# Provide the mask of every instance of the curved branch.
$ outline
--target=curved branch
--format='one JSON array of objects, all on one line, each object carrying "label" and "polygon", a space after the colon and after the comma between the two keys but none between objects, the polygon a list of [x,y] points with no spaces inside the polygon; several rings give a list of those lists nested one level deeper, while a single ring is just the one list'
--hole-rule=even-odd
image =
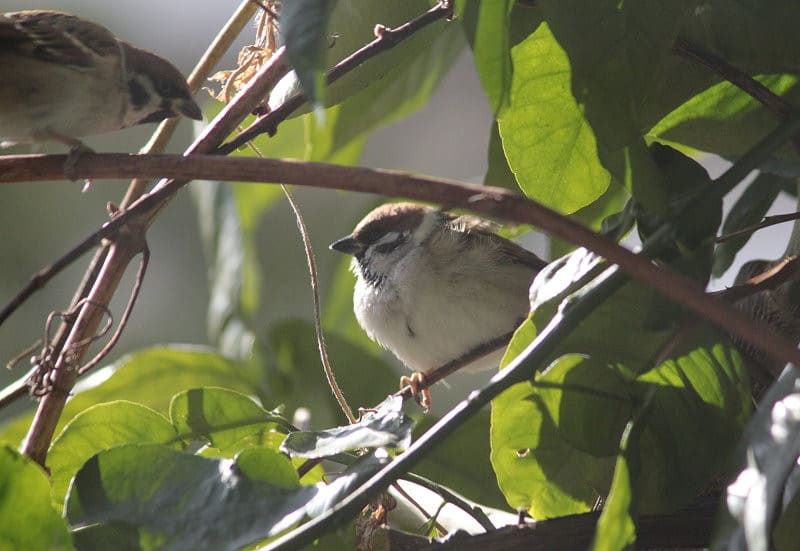
[{"label": "curved branch", "polygon": [[[261,182],[265,181],[312,187],[373,193],[431,202],[468,210],[481,215],[535,226],[548,233],[578,246],[582,246],[618,265],[628,274],[729,332],[739,336],[779,361],[800,364],[800,351],[789,341],[775,334],[766,323],[754,321],[718,299],[708,295],[694,280],[653,264],[649,259],[636,254],[573,220],[536,202],[502,188],[482,187],[444,179],[418,176],[392,171],[297,161],[268,159],[228,158],[212,155],[172,156],[168,155],[146,156],[106,154],[102,155],[85,154],[75,165],[77,176],[99,178],[130,177],[137,174],[151,177],[162,176],[178,179],[164,184],[159,190],[143,197],[128,210],[95,234],[106,238],[134,217],[144,215],[192,178]],[[64,155],[46,156],[10,156],[0,159],[0,181],[63,179]],[[748,173],[764,159],[758,155],[747,155],[748,163],[737,163],[717,180],[715,187],[722,191],[735,184],[740,175]],[[783,142],[800,128],[800,118],[795,118],[783,125],[755,148],[765,156],[770,152],[763,143]]]}]

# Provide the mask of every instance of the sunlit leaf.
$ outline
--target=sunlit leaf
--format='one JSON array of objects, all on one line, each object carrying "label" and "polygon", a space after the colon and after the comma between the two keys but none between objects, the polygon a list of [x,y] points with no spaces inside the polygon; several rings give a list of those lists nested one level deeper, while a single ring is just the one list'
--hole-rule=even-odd
[{"label": "sunlit leaf", "polygon": [[4,446],[0,448],[0,527],[0,546],[6,549],[25,550],[45,549],[57,551],[72,549],[70,538],[66,524],[51,503],[50,488],[47,475],[37,464],[8,447]]},{"label": "sunlit leaf", "polygon": [[64,429],[54,441],[48,453],[47,465],[51,473],[53,498],[60,504],[64,501],[69,483],[72,477],[89,458],[103,450],[126,444],[165,443],[173,442],[176,447],[180,445],[175,441],[176,431],[165,416],[139,404],[125,401],[116,401],[93,406],[81,412],[66,425]]},{"label": "sunlit leaf", "polygon": [[410,444],[413,421],[402,413],[403,400],[398,396],[391,396],[374,410],[366,412],[357,423],[316,432],[293,432],[288,435],[281,446],[281,450],[293,457],[320,458],[363,448],[386,447],[404,449]]}]

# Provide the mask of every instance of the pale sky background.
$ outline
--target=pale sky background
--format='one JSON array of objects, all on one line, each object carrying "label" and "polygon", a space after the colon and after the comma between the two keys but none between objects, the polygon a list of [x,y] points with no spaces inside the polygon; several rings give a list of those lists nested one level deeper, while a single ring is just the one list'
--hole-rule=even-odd
[{"label": "pale sky background", "polygon": [[[486,151],[491,113],[469,58],[465,53],[426,107],[407,119],[376,132],[365,147],[363,165],[390,168],[476,182],[481,181],[486,168]],[[142,296],[126,332],[111,359],[117,358],[122,352],[164,342],[205,342],[205,311],[207,298],[202,252],[197,241],[195,215],[185,194],[173,203],[149,233],[153,258]],[[2,187],[0,231],[6,238],[0,246],[0,303],[4,303],[22,286],[31,274],[54,259],[103,222],[105,201],[118,202],[126,184],[98,185],[90,194],[80,194],[80,184],[13,184]],[[208,43],[238,5],[238,1],[140,0],[136,2],[78,1],[53,1],[40,3],[0,0],[0,11],[39,8],[59,9],[94,19],[128,41],[167,57],[187,74]],[[87,257],[49,286],[0,329],[0,363],[5,363],[12,355],[40,336],[47,312],[65,307],[88,261]],[[269,293],[274,317],[310,316],[311,308],[307,280],[296,275],[306,273],[299,240],[287,249],[268,250],[270,258],[281,258],[280,264],[270,266],[269,277],[280,286],[279,292]],[[349,230],[357,212],[366,206],[366,198],[351,198],[340,211],[348,215],[328,226],[319,220],[329,221],[330,192],[301,191],[300,195],[323,274],[340,259],[326,245]],[[781,257],[789,226],[778,226],[764,231],[740,254],[732,271],[711,286],[716,289],[729,284],[744,259]],[[135,151],[144,143],[154,127],[148,125],[86,141],[98,151]],[[265,232],[294,230],[294,222],[284,205],[265,224]],[[793,202],[785,198],[769,214],[794,211]],[[189,125],[184,125],[173,151],[189,141]],[[716,176],[722,167],[718,161],[708,166]],[[231,53],[225,65],[231,66],[235,55]],[[16,236],[28,236],[22,245]],[[337,206],[346,200],[336,195]],[[266,238],[264,247],[273,246]],[[4,374],[0,383],[10,379]],[[186,285],[190,275],[194,283]]]}]

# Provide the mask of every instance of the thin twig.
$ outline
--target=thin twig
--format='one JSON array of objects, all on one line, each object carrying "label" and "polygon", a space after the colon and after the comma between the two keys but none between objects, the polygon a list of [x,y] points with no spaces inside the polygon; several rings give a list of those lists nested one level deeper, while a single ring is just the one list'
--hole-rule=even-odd
[{"label": "thin twig", "polygon": [[471,504],[445,487],[438,484],[424,477],[411,473],[407,473],[401,477],[403,479],[423,487],[437,494],[445,501],[459,508],[473,518],[482,528],[488,532],[494,530],[495,526],[480,507]]},{"label": "thin twig", "polygon": [[[207,80],[211,72],[221,59],[256,12],[258,7],[252,0],[244,0],[237,9],[204,52],[187,79],[187,83],[191,92],[195,95]],[[142,153],[162,153],[181,119],[174,118],[163,121],[158,127],[149,141],[142,149]],[[135,177],[131,182],[121,203],[120,208],[124,210],[144,193],[150,181]]]},{"label": "thin twig", "polygon": [[[394,47],[426,26],[439,20],[452,16],[452,5],[448,2],[441,2],[425,13],[406,23],[393,29],[383,28],[380,34],[372,41],[335,65],[327,74],[327,83],[331,84],[346,74],[378,54]],[[232,152],[263,133],[274,135],[278,126],[307,101],[301,92],[288,99],[280,106],[258,119],[248,128],[233,139],[219,147],[217,152],[223,154]]]},{"label": "thin twig", "polygon": [[786,120],[793,112],[792,106],[781,97],[774,93],[768,88],[750,76],[735,67],[723,59],[701,51],[694,45],[682,38],[677,38],[672,48],[679,53],[710,69],[724,79],[754,98],[780,118]]},{"label": "thin twig", "polygon": [[[329,357],[321,321],[321,307],[319,293],[319,283],[315,257],[307,227],[300,209],[290,189],[282,183],[280,186],[293,212],[302,241],[309,274],[312,298],[315,333],[324,374],[328,384],[337,402],[348,420],[351,424],[356,423],[357,419],[347,401],[336,379]],[[252,142],[247,142],[249,146],[259,158],[265,158],[258,147]]]},{"label": "thin twig", "polygon": [[149,248],[145,247],[142,251],[142,257],[130,298],[122,315],[118,324],[117,328],[109,341],[98,353],[95,357],[80,368],[78,374],[82,375],[89,371],[103,360],[118,342],[126,326],[132,312],[141,290],[149,263],[150,253]]},{"label": "thin twig", "polygon": [[415,508],[429,521],[433,521],[436,528],[442,535],[447,535],[448,531],[439,523],[437,518],[434,518],[440,513],[442,506],[446,504],[443,502],[440,506],[435,515],[432,515],[395,481],[392,483],[392,487]]},{"label": "thin twig", "polygon": [[300,210],[292,194],[286,185],[280,185],[295,215],[296,221],[302,240],[310,278],[313,302],[314,324],[317,342],[324,373],[328,383],[340,407],[350,423],[356,423],[357,419],[347,401],[337,381],[332,367],[330,363],[327,347],[321,323],[321,308],[319,294],[319,285],[315,259],[308,231]]},{"label": "thin twig", "polygon": [[[471,363],[491,353],[506,347],[515,333],[511,331],[476,347],[465,354],[438,367],[426,371],[422,373],[423,377],[417,386],[420,390],[428,388],[437,382],[445,378]],[[411,386],[405,386],[396,394],[402,396],[405,401],[413,396],[413,392]]]},{"label": "thin twig", "polygon": [[715,243],[719,244],[736,238],[745,235],[751,234],[761,229],[783,223],[800,219],[800,212],[783,214],[764,217],[760,223],[743,228],[725,235],[720,236],[715,239]]}]

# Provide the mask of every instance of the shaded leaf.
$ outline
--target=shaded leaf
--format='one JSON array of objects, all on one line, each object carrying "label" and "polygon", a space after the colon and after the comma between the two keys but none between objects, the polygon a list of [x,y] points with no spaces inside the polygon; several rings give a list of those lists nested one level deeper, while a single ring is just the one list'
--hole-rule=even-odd
[{"label": "shaded leaf", "polygon": [[237,461],[212,459],[172,451],[158,445],[119,447],[102,452],[88,461],[77,475],[68,498],[66,514],[74,529],[92,526],[93,530],[122,530],[126,541],[135,541],[139,549],[160,549],[233,550],[275,535],[291,527],[305,517],[322,514],[387,463],[388,457],[385,453],[368,455],[356,462],[329,485],[298,486],[287,458],[269,450],[255,450],[241,453]]},{"label": "shaded leaf", "polygon": [[6,549],[25,550],[47,549],[56,551],[72,549],[69,532],[64,521],[52,505],[49,484],[47,475],[37,464],[8,447],[3,445],[0,449],[0,515],[0,546]]},{"label": "shaded leaf", "polygon": [[[414,468],[414,473],[424,476],[444,486],[450,487],[465,496],[488,506],[505,509],[507,504],[500,490],[490,462],[490,448],[489,441],[490,415],[489,411],[481,410],[446,439],[431,450],[424,457]],[[419,418],[414,429],[414,439],[416,439],[438,420],[429,414]]]},{"label": "shaded leaf", "polygon": [[307,97],[315,104],[321,103],[324,93],[325,82],[323,73],[324,65],[324,50],[326,43],[328,21],[331,9],[336,4],[335,0],[289,0],[281,3],[280,22],[280,32],[285,46],[288,60],[297,75]]},{"label": "shaded leaf", "polygon": [[[737,157],[754,145],[754,136],[763,136],[774,128],[778,122],[777,117],[751,96],[729,82],[721,82],[690,98],[684,103],[667,114],[650,130],[650,134],[668,142],[676,142],[697,150],[715,153],[728,158]],[[756,76],[758,81],[791,104],[796,104],[800,99],[800,87],[797,76],[783,75]],[[796,158],[789,145],[775,152],[779,158]]]},{"label": "shaded leaf", "polygon": [[386,447],[404,449],[410,444],[413,421],[402,413],[403,399],[397,396],[390,396],[373,411],[366,412],[358,423],[315,432],[293,432],[288,435],[281,446],[281,450],[293,457],[320,458],[364,448]]},{"label": "shaded leaf", "polygon": [[480,2],[459,2],[456,8],[457,12],[464,10],[460,15],[467,39],[473,51],[473,58],[481,81],[490,101],[494,114],[499,115],[508,106],[512,72],[509,38],[510,14],[515,0],[487,0]]},{"label": "shaded leaf", "polygon": [[66,509],[67,517],[73,528],[95,524],[104,525],[124,523],[138,531],[139,544],[143,550],[166,547],[185,549],[235,549],[276,534],[298,522],[305,515],[305,504],[320,491],[316,486],[286,488],[284,476],[276,477],[279,483],[245,477],[234,461],[209,459],[173,451],[160,446],[124,446],[102,452],[88,461],[78,473],[69,494]]}]

